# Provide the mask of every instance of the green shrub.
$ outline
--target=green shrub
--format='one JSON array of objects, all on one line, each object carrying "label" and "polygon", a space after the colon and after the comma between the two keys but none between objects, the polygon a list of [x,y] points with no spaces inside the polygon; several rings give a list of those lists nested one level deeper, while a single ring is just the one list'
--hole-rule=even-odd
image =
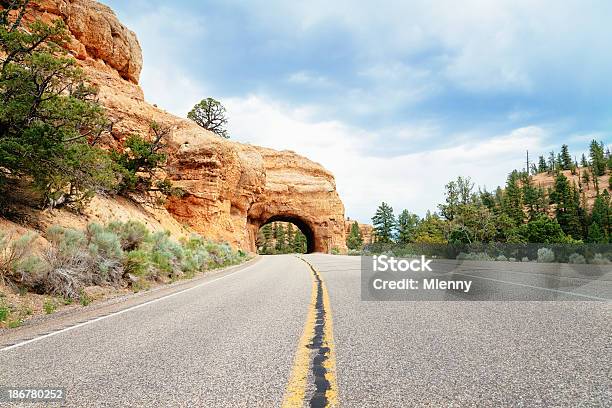
[{"label": "green shrub", "polygon": [[15,328],[19,327],[23,324],[23,320],[19,318],[17,318],[8,322],[8,328],[12,329]]},{"label": "green shrub", "polygon": [[87,306],[92,303],[93,299],[83,291],[81,291],[79,295],[80,303],[83,306]]},{"label": "green shrub", "polygon": [[56,308],[56,307],[55,303],[51,300],[50,301],[49,299],[45,301],[43,305],[43,308],[46,314],[51,314],[55,312]]},{"label": "green shrub", "polygon": [[127,253],[124,259],[124,269],[126,273],[129,273],[139,277],[146,277],[150,275],[151,269],[151,263],[150,254],[147,250],[139,249]]},{"label": "green shrub", "polygon": [[6,306],[4,305],[0,305],[0,322],[2,322],[6,321],[10,313],[10,309]]}]

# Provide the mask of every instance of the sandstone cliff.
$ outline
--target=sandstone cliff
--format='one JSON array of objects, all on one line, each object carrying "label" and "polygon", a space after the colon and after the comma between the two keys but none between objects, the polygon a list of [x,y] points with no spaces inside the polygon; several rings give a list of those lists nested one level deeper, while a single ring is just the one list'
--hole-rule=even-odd
[{"label": "sandstone cliff", "polygon": [[[115,122],[111,136],[105,142],[109,147],[118,148],[128,135],[135,133],[146,134],[152,120],[171,129],[167,176],[186,192],[185,196],[167,200],[165,209],[153,209],[121,199],[97,199],[86,212],[86,218],[104,221],[115,213],[134,218],[153,219],[176,234],[194,230],[211,239],[223,240],[247,250],[255,251],[255,239],[258,227],[271,220],[283,220],[295,222],[309,238],[310,250],[329,252],[334,246],[343,252],[346,248],[345,243],[344,208],[336,190],[334,176],[320,165],[289,151],[278,151],[225,140],[199,127],[191,121],[173,116],[145,102],[143,93],[138,83],[142,62],[141,49],[135,34],[120,23],[111,9],[92,0],[42,0],[31,3],[32,12],[28,19],[42,18],[48,21],[59,18],[64,20],[72,35],[70,50],[94,85],[99,88],[100,101],[107,109],[109,117]],[[59,214],[50,214],[45,224],[57,221]],[[141,215],[124,209],[137,206]]]},{"label": "sandstone cliff", "polygon": [[[369,224],[358,223],[358,225],[362,238],[364,245],[370,244],[374,242],[374,227]],[[345,224],[345,234],[348,238],[352,226],[356,221],[349,218],[347,218]]]}]

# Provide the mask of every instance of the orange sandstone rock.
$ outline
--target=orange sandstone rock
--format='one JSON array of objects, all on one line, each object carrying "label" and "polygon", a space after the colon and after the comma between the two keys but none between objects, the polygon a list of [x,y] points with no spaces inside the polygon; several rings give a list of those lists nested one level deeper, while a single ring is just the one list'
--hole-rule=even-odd
[{"label": "orange sandstone rock", "polygon": [[[257,231],[260,226],[274,220],[292,221],[306,234],[311,251],[330,252],[334,247],[342,252],[346,251],[344,208],[336,189],[334,176],[320,165],[291,151],[280,151],[229,141],[201,128],[191,121],[173,116],[147,103],[138,84],[142,63],[141,49],[135,34],[120,23],[111,9],[92,0],[40,0],[32,4],[32,13],[28,18],[63,19],[73,36],[69,47],[92,83],[99,88],[100,101],[107,109],[109,117],[115,122],[112,133],[113,138],[104,142],[111,147],[118,148],[128,135],[135,133],[147,134],[150,122],[154,121],[171,129],[168,151],[169,161],[166,176],[187,193],[182,197],[170,197],[166,204],[166,216],[175,219],[170,224],[178,223],[211,239],[222,240],[247,250],[254,251]],[[156,219],[165,217],[157,211]]]}]

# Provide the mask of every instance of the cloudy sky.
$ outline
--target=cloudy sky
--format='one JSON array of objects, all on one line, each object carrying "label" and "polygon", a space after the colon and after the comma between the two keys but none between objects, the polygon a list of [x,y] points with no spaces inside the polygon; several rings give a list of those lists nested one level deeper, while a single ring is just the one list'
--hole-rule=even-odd
[{"label": "cloudy sky", "polygon": [[406,208],[421,215],[443,200],[443,184],[459,175],[470,176],[479,185],[491,188],[504,183],[507,172],[523,166],[526,149],[535,157],[567,143],[572,153],[579,156],[592,138],[612,143],[612,51],[610,47],[612,3],[607,1],[468,0],[464,1],[347,1],[221,0],[185,1],[104,0],[138,36],[145,56],[141,83],[148,101],[183,117],[200,98],[211,96],[223,102],[228,111],[231,138],[239,141],[295,151],[320,163],[333,172],[348,216],[367,223],[382,200],[391,204],[396,211]]}]

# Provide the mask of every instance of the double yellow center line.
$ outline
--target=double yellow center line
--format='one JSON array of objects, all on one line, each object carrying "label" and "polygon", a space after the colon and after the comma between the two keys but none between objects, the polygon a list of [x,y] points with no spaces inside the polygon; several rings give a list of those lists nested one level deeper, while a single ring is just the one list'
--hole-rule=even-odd
[{"label": "double yellow center line", "polygon": [[304,259],[300,258],[311,269],[312,283],[312,290],[310,303],[303,333],[300,339],[294,360],[292,372],[287,384],[282,406],[283,408],[302,407],[306,404],[315,407],[338,407],[338,391],[336,377],[336,364],[331,310],[328,292],[322,277],[310,263]]}]

